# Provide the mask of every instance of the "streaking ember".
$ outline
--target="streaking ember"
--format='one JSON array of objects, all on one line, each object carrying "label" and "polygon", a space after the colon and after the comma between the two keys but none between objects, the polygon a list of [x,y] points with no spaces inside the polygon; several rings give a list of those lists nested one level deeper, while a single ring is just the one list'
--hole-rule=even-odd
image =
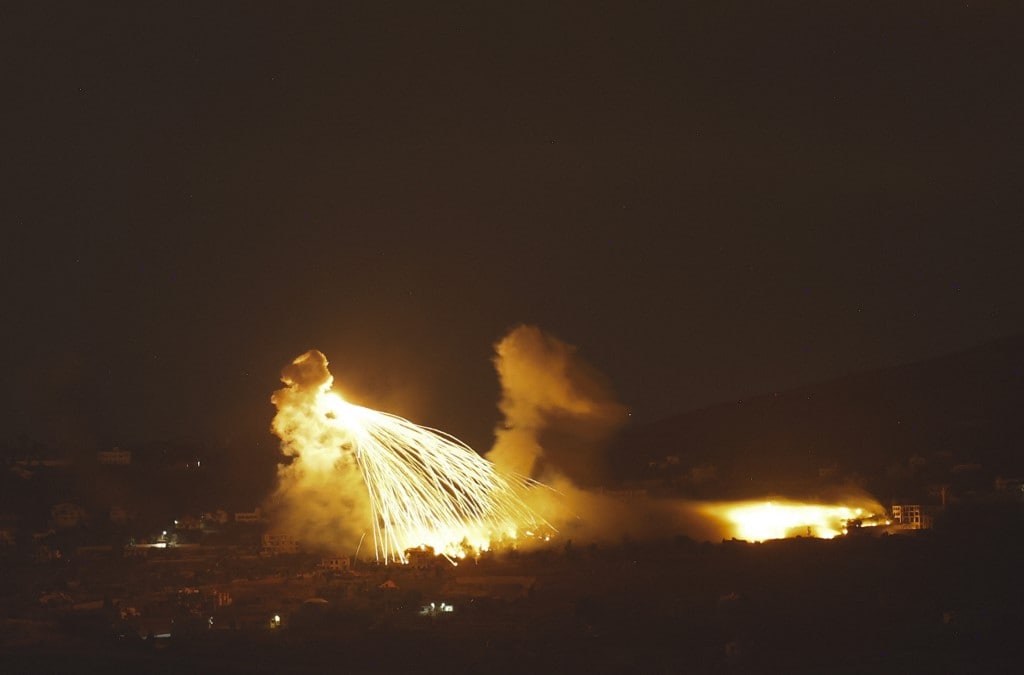
[{"label": "streaking ember", "polygon": [[459,439],[438,430],[420,426],[397,416],[352,404],[335,391],[326,356],[314,349],[296,358],[281,374],[285,386],[271,398],[278,410],[271,427],[282,440],[283,451],[294,459],[280,470],[278,495],[287,519],[323,545],[330,541],[338,548],[356,532],[371,533],[377,560],[407,563],[407,550],[429,548],[450,559],[489,549],[494,543],[550,533],[553,529],[524,502],[525,493],[541,484],[512,474],[503,474]]},{"label": "streaking ember", "polygon": [[861,504],[811,504],[781,500],[705,503],[698,508],[701,513],[721,521],[730,537],[750,541],[762,541],[800,536],[830,539],[846,533],[850,526],[870,526],[878,523],[878,518],[884,514],[884,509],[878,503],[868,502]]}]

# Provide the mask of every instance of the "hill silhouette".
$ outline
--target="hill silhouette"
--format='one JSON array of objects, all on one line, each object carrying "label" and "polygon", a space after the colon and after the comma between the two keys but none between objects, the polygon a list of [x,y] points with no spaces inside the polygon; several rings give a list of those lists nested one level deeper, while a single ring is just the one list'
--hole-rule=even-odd
[{"label": "hill silhouette", "polygon": [[787,391],[760,395],[681,414],[627,430],[613,450],[610,462],[623,481],[641,481],[700,497],[737,497],[776,493],[791,494],[819,491],[829,486],[853,483],[884,497],[896,495],[917,496],[943,483],[962,493],[991,487],[996,476],[1019,477],[1024,471],[1024,335],[1016,335],[964,351],[919,362],[856,374]]}]

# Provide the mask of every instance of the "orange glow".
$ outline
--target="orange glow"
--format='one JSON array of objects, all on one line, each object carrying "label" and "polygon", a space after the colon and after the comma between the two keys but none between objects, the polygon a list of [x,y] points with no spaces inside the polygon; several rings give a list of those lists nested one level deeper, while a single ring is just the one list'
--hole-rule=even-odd
[{"label": "orange glow", "polygon": [[848,504],[811,504],[781,500],[712,503],[702,506],[700,510],[705,514],[721,521],[728,531],[726,536],[749,541],[761,541],[801,536],[829,539],[846,533],[847,523],[860,520],[863,525],[874,525],[874,521],[868,520],[885,512],[878,503]]},{"label": "orange glow", "polygon": [[[428,547],[453,562],[467,555],[489,550],[495,541],[514,540],[526,531],[551,531],[550,526],[523,502],[523,492],[537,483],[501,472],[461,441],[443,432],[418,425],[396,416],[349,403],[332,389],[333,382],[324,355],[313,350],[297,358],[282,379],[287,386],[272,398],[279,409],[272,428],[284,442],[283,448],[294,460],[279,473],[291,508],[310,517],[332,504],[331,492],[347,490],[346,499],[358,502],[361,508],[330,512],[327,524],[344,520],[371,532],[377,558],[386,562],[407,562],[407,550]],[[360,524],[354,519],[365,513],[365,519]]]}]

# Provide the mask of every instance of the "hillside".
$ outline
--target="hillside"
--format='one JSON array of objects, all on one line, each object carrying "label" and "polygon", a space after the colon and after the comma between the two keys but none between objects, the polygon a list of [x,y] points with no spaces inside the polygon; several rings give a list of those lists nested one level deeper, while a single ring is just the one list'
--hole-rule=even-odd
[{"label": "hillside", "polygon": [[856,482],[881,496],[924,492],[938,484],[949,484],[961,492],[991,487],[995,477],[1024,475],[1024,335],[996,341],[965,351],[920,362],[842,377],[829,381],[688,412],[628,430],[612,452],[612,464],[622,479],[670,486],[674,490],[702,497],[816,491],[829,485]]}]

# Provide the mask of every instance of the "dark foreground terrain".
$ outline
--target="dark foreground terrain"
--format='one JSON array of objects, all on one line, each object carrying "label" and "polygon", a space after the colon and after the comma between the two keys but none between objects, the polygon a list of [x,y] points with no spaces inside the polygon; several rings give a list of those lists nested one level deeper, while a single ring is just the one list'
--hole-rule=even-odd
[{"label": "dark foreground terrain", "polygon": [[[944,515],[934,530],[902,535],[859,534],[830,541],[798,539],[752,544],[740,542],[698,543],[682,537],[658,542],[605,545],[562,544],[557,550],[527,554],[510,554],[417,573],[433,591],[401,592],[394,600],[370,605],[339,600],[298,606],[278,629],[216,630],[183,625],[168,639],[119,636],[107,624],[71,614],[48,620],[8,618],[3,625],[1,672],[207,672],[230,673],[394,672],[955,673],[1018,673],[1024,653],[1024,600],[1021,504],[958,507]],[[460,574],[535,580],[526,592],[461,593],[448,598],[455,611],[432,617],[420,615],[421,607],[435,595],[459,587]]]}]

